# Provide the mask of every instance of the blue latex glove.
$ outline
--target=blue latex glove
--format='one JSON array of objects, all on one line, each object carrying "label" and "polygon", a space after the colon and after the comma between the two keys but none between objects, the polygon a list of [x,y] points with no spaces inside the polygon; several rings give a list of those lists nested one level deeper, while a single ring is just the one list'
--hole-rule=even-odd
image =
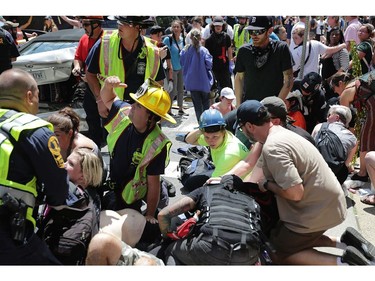
[{"label": "blue latex glove", "polygon": [[235,66],[234,62],[232,61],[230,61],[229,64],[229,70],[232,75],[233,73]]}]

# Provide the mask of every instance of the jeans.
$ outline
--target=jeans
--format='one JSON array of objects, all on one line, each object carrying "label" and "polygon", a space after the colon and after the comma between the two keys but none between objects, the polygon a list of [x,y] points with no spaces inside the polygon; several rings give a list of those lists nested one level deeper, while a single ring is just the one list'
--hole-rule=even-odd
[{"label": "jeans", "polygon": [[200,117],[203,112],[204,111],[208,109],[209,109],[210,103],[209,97],[209,93],[207,93],[200,91],[189,91],[191,92],[191,96],[194,107],[195,112],[198,123],[199,123]]}]

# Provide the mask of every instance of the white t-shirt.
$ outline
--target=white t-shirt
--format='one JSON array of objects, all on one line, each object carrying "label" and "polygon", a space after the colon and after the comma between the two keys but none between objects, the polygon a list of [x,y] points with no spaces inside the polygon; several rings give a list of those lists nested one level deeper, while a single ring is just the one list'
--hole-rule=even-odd
[{"label": "white t-shirt", "polygon": [[[319,61],[320,55],[324,54],[328,48],[329,47],[325,45],[318,41],[314,40],[309,40],[306,46],[305,52],[305,56],[304,75],[311,72],[315,72],[319,74]],[[294,48],[289,47],[291,48],[290,49],[294,63],[293,68],[293,72],[299,69],[301,64],[302,51],[303,47],[302,44],[301,46]],[[309,49],[311,45],[311,49],[310,56],[309,53]],[[306,60],[308,56],[310,57],[308,59],[306,63]]]}]

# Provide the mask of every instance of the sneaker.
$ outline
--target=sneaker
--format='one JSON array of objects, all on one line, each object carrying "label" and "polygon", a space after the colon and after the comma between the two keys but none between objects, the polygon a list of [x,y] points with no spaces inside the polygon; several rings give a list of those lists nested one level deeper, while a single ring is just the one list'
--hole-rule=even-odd
[{"label": "sneaker", "polygon": [[353,246],[354,247],[362,253],[365,257],[371,261],[375,259],[375,249],[374,245],[365,239],[357,230],[352,227],[348,227],[342,235],[340,240],[344,243],[349,246]]},{"label": "sneaker", "polygon": [[369,182],[368,181],[369,178],[368,175],[364,176],[359,176],[357,172],[356,174],[352,175],[351,179],[355,181]]},{"label": "sneaker", "polygon": [[180,110],[179,109],[178,114],[184,116],[188,116],[190,115],[182,110]]},{"label": "sneaker", "polygon": [[344,252],[341,258],[341,260],[343,263],[347,263],[350,265],[371,265],[371,262],[357,249],[351,246],[348,246],[346,250]]},{"label": "sneaker", "polygon": [[168,196],[171,197],[175,197],[176,195],[176,189],[174,185],[169,181],[164,178],[161,178],[161,181],[164,182],[164,183],[166,187],[168,192]]}]

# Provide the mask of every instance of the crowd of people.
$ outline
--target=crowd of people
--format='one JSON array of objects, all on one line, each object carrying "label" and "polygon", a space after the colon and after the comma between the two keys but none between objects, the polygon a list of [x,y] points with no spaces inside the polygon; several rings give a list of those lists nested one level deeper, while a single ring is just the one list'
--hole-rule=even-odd
[{"label": "crowd of people", "polygon": [[[84,265],[233,265],[258,264],[264,261],[260,243],[269,244],[268,254],[273,264],[348,265],[375,265],[375,247],[355,229],[349,226],[340,237],[328,237],[325,232],[343,222],[348,215],[343,182],[349,180],[357,182],[355,189],[370,181],[374,192],[361,199],[364,204],[375,205],[374,127],[375,107],[374,39],[373,17],[274,17],[270,16],[206,17],[183,17],[172,21],[169,30],[162,29],[149,16],[114,16],[118,29],[103,29],[104,16],[83,16],[75,19],[61,17],[71,25],[85,30],[76,51],[72,73],[82,77],[85,89],[84,104],[88,129],[87,137],[79,132],[80,120],[72,108],[66,107],[44,120],[36,116],[39,104],[39,89],[33,77],[25,71],[11,68],[11,63],[17,56],[12,35],[0,27],[1,52],[0,68],[0,264],[65,264],[37,230],[39,205],[44,205],[58,213],[62,206],[69,205],[69,198],[87,193],[86,200],[94,202],[95,226],[86,251]],[[184,136],[186,143],[208,147],[215,168],[209,172],[190,178],[184,187],[189,193],[173,204],[168,205],[168,194],[161,177],[169,163],[172,141],[162,132],[165,122],[176,124],[186,114],[182,103],[189,91],[199,127]],[[339,160],[339,172],[335,171],[318,148],[324,128],[339,136],[345,156]],[[260,222],[265,216],[264,194],[273,202],[272,225]],[[100,151],[104,144],[108,146],[110,159],[108,168],[103,161]],[[315,247],[330,247],[344,250],[342,255],[321,252]],[[51,16],[45,18],[45,32],[57,31]],[[353,164],[359,155],[359,171],[355,174]],[[220,95],[212,97],[211,91],[217,91]],[[359,76],[355,76],[358,67],[362,70]],[[73,196],[71,185],[76,186]],[[240,193],[244,198],[237,202]]]}]

